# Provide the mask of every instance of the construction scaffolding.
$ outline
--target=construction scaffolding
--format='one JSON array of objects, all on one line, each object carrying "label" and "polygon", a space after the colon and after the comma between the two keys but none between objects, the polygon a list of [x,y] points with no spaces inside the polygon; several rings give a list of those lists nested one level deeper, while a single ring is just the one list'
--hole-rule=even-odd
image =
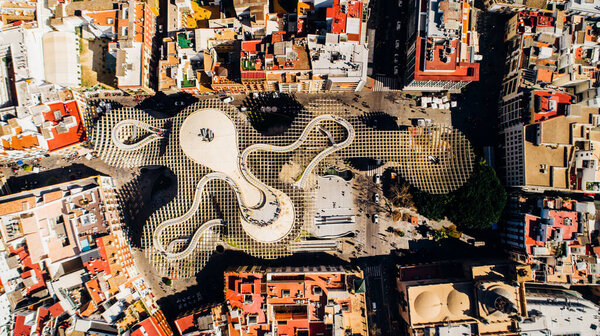
[{"label": "construction scaffolding", "polygon": [[[448,193],[462,186],[471,174],[474,159],[469,141],[458,131],[446,126],[411,127],[401,131],[381,131],[370,128],[363,122],[362,111],[336,100],[318,98],[300,111],[287,131],[281,136],[264,136],[257,132],[249,122],[249,117],[232,106],[217,99],[199,101],[170,119],[155,119],[143,111],[130,108],[122,108],[100,118],[92,134],[92,140],[99,157],[110,165],[121,167],[167,166],[177,176],[177,196],[169,203],[155,212],[145,225],[142,243],[150,262],[161,276],[180,278],[193,276],[204,266],[218,245],[231,249],[238,249],[259,258],[278,258],[292,253],[291,244],[302,240],[300,233],[314,216],[314,188],[317,176],[330,167],[344,168],[347,158],[370,158],[384,161],[399,172],[408,182],[425,191],[436,194]],[[213,226],[204,231],[192,254],[180,260],[168,259],[153,247],[153,232],[160,223],[183,215],[191,207],[198,182],[212,171],[191,160],[182,150],[179,138],[180,128],[186,118],[199,109],[219,109],[235,124],[239,152],[255,144],[286,146],[296,141],[315,117],[327,114],[344,118],[354,129],[354,138],[351,144],[324,157],[314,168],[301,188],[294,186],[314,158],[333,144],[344,143],[350,132],[338,122],[323,120],[311,130],[302,145],[290,152],[253,151],[248,157],[247,167],[259,180],[289,196],[294,206],[294,224],[289,234],[276,242],[266,243],[255,240],[245,232],[240,219],[240,206],[231,186],[222,180],[212,180],[206,184],[198,211],[188,220],[164,229],[160,238],[163,245],[174,251],[184,250],[197,229],[209,220],[222,219],[226,225]],[[138,129],[124,120],[140,121]],[[130,144],[144,144],[138,148]]]}]

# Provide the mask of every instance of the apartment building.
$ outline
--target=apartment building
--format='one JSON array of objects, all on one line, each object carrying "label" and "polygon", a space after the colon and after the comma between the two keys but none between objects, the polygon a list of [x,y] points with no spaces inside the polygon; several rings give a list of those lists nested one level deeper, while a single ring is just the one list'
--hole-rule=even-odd
[{"label": "apartment building", "polygon": [[156,25],[156,19],[159,14],[158,9],[158,1],[153,0],[107,1],[97,2],[86,0],[63,3],[59,2],[53,2],[49,6],[55,16],[50,19],[50,25],[59,32],[72,34],[75,29],[81,30],[83,38],[92,41],[98,39],[108,39],[108,53],[101,58],[104,66],[114,72],[114,84],[109,83],[130,94],[153,94],[155,89],[150,76],[155,74],[156,69],[152,68],[152,55]]},{"label": "apartment building", "polygon": [[169,28],[170,31],[190,30],[200,28],[207,28],[206,21],[210,19],[218,19],[224,16],[220,11],[220,0],[206,1],[201,2],[188,0],[176,0],[174,3],[176,7],[175,18],[170,22],[174,22],[174,25]]},{"label": "apartment building", "polygon": [[216,335],[224,336],[228,335],[228,314],[225,306],[220,304],[215,306],[200,307],[196,308],[191,312],[186,313],[174,320],[177,331],[180,335]]},{"label": "apartment building", "polygon": [[140,1],[129,1],[131,2],[119,5],[117,24],[118,29],[117,34],[116,41],[109,44],[109,51],[116,59],[116,70],[117,84],[118,88],[131,94],[145,93],[150,94],[154,93],[153,85],[150,81],[150,75],[153,69],[150,69],[150,61],[152,57],[153,40],[156,29],[157,8],[148,3]]},{"label": "apartment building", "polygon": [[[0,110],[0,162],[7,163],[13,163],[20,160],[35,158],[48,154],[63,154],[80,150],[87,137],[84,125],[84,119],[79,102],[75,100],[71,91],[65,89],[57,93],[52,85],[52,93],[47,96],[48,100],[55,101],[28,107],[17,113],[15,108],[7,108]],[[69,99],[64,101],[60,99]]]},{"label": "apartment building", "polygon": [[[209,27],[175,33],[164,41],[159,69],[160,89],[199,92],[210,90],[221,93],[232,94],[269,91],[314,93],[330,91],[335,92],[360,91],[366,83],[368,52],[366,45],[366,22],[368,18],[367,1],[346,0],[324,1],[302,1],[298,3],[298,14],[281,12],[269,13],[269,1],[234,1],[237,18],[224,19],[206,15],[197,23]],[[183,37],[195,41],[192,57],[188,57],[179,43]]]},{"label": "apartment building", "polygon": [[[598,105],[597,93],[598,77],[596,54],[600,51],[598,41],[599,31],[588,18],[561,11],[554,12],[522,10],[517,13],[507,22],[505,36],[507,47],[507,59],[499,109],[500,133],[504,139],[503,146],[505,161],[504,177],[507,185],[539,190],[552,189],[587,191],[586,184],[596,179],[594,169],[583,165],[592,164],[593,160],[582,161],[587,152],[593,151],[595,141],[593,127]],[[576,133],[581,130],[588,133]]]},{"label": "apartment building", "polygon": [[367,315],[365,293],[365,281],[361,271],[334,266],[321,266],[317,267],[290,267],[276,268],[244,267],[225,273],[225,296],[229,313],[227,317],[229,335],[263,335],[267,333],[276,333],[280,335],[318,335],[322,334],[343,335],[368,335]]},{"label": "apartment building", "polygon": [[411,0],[409,4],[409,25],[407,30],[406,59],[406,70],[404,76],[404,90],[429,91],[456,91],[461,89],[471,82],[479,80],[479,39],[472,9],[473,5],[472,1],[464,0]]},{"label": "apartment building", "polygon": [[560,285],[581,284],[598,284],[600,273],[600,265],[597,261],[599,256],[600,249],[593,246],[592,232],[598,229],[595,223],[596,210],[592,201],[580,202],[559,197],[545,197],[541,195],[522,195],[510,197],[505,217],[502,223],[502,239],[513,260],[531,265],[532,271],[532,280],[540,283]]},{"label": "apartment building", "polygon": [[[36,48],[34,35],[28,30],[22,27],[13,27],[0,31],[0,54],[5,61],[0,64],[0,77],[2,81],[0,88],[0,163],[13,163],[23,159],[34,158],[47,154],[61,154],[79,150],[86,139],[84,124],[84,112],[85,104],[76,93],[59,85],[42,81],[45,77],[38,75],[48,69],[45,76],[51,79],[54,73],[50,68],[56,69],[57,62],[50,61],[56,56],[56,52],[45,53],[46,59],[35,54],[40,52]],[[68,78],[76,83],[77,79],[70,75],[70,69],[63,69],[64,78]],[[43,39],[45,46],[56,43],[55,35],[50,35],[48,40]]]},{"label": "apartment building", "polygon": [[487,10],[494,12],[510,12],[524,10],[530,10],[541,11],[546,10],[548,6],[552,1],[542,0],[485,0],[484,3]]},{"label": "apartment building", "polygon": [[10,318],[3,325],[15,335],[43,334],[56,330],[107,335],[119,335],[130,330],[132,335],[143,334],[140,329],[148,328],[146,320],[151,319],[164,333],[154,335],[172,335],[162,316],[147,285],[135,265],[122,223],[114,181],[110,177],[96,176],[0,197],[0,234],[2,241],[0,252],[0,307]]},{"label": "apartment building", "polygon": [[18,25],[22,25],[28,28],[33,28],[37,27],[37,1],[29,0],[12,0],[8,1],[3,1],[0,4],[0,18],[1,22],[0,29],[4,29]]},{"label": "apartment building", "polygon": [[516,125],[505,129],[506,175],[507,183],[512,186],[518,186],[531,191],[558,190],[596,193],[599,188],[598,154],[598,132],[596,128],[600,117],[597,108],[578,105],[572,105],[569,116],[561,116],[530,125]]}]

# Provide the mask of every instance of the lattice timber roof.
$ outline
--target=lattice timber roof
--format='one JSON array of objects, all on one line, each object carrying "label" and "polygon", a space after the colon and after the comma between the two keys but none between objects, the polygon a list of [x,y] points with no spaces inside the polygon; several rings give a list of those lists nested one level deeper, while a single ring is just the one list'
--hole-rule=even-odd
[{"label": "lattice timber roof", "polygon": [[256,257],[277,258],[291,254],[291,246],[302,239],[300,234],[304,227],[314,216],[315,177],[330,167],[343,168],[347,158],[369,158],[381,160],[398,171],[408,182],[421,189],[435,194],[448,193],[462,186],[471,174],[474,158],[469,141],[458,131],[446,126],[410,127],[401,131],[383,131],[369,128],[363,121],[361,112],[336,100],[317,99],[300,111],[284,134],[279,136],[263,136],[252,127],[247,116],[233,106],[216,99],[199,101],[170,119],[154,119],[143,111],[130,108],[115,110],[99,120],[91,138],[100,157],[109,164],[120,167],[167,166],[177,177],[177,196],[151,216],[144,228],[143,244],[149,259],[161,276],[188,277],[195,275],[206,263],[217,245],[242,250]]}]

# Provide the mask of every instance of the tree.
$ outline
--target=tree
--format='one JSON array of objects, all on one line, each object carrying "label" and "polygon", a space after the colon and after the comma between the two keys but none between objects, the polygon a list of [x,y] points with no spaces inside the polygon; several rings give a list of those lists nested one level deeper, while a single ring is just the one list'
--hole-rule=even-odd
[{"label": "tree", "polygon": [[406,183],[401,184],[393,184],[390,188],[390,195],[392,202],[396,207],[409,208],[414,207],[414,203],[410,191],[410,186]]},{"label": "tree", "polygon": [[437,230],[433,230],[433,238],[436,242],[443,239],[452,238],[458,239],[461,237],[462,233],[458,231],[457,230],[455,225],[450,225],[446,227],[443,227]]},{"label": "tree", "polygon": [[487,165],[484,160],[480,160],[475,166],[469,180],[461,188],[450,194],[450,198],[447,209],[447,217],[461,229],[483,229],[490,228],[493,224],[499,220],[507,200],[507,195],[494,170]]},{"label": "tree", "polygon": [[447,231],[443,229],[438,229],[440,230],[434,230],[433,233],[433,239],[435,242],[439,241],[443,239],[447,239],[448,237]]},{"label": "tree", "polygon": [[420,214],[432,220],[441,220],[445,217],[457,225],[459,230],[472,229],[484,229],[488,228],[499,219],[507,200],[506,192],[495,173],[482,159],[476,163],[470,178],[461,188],[447,195],[435,195],[415,189],[412,193],[415,206]]},{"label": "tree", "polygon": [[442,195],[430,194],[426,192],[419,190],[415,188],[413,192],[413,197],[414,203],[419,213],[420,214],[430,219],[438,221],[443,219],[446,215],[446,209],[448,201],[448,195]]},{"label": "tree", "polygon": [[454,238],[459,239],[462,235],[462,233],[458,231],[457,230],[457,226],[452,224],[448,226],[443,228],[446,232],[449,238]]}]

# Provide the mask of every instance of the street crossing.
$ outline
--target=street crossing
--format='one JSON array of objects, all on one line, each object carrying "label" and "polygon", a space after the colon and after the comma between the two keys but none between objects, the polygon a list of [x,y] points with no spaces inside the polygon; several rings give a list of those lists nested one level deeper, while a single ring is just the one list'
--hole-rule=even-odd
[{"label": "street crossing", "polygon": [[375,277],[381,277],[381,267],[379,266],[367,266],[365,270],[365,273],[368,275],[366,276]]},{"label": "street crossing", "polygon": [[400,90],[400,86],[398,80],[398,78],[394,77],[384,76],[380,75],[376,75],[374,78],[374,84],[373,91],[393,91]]}]

